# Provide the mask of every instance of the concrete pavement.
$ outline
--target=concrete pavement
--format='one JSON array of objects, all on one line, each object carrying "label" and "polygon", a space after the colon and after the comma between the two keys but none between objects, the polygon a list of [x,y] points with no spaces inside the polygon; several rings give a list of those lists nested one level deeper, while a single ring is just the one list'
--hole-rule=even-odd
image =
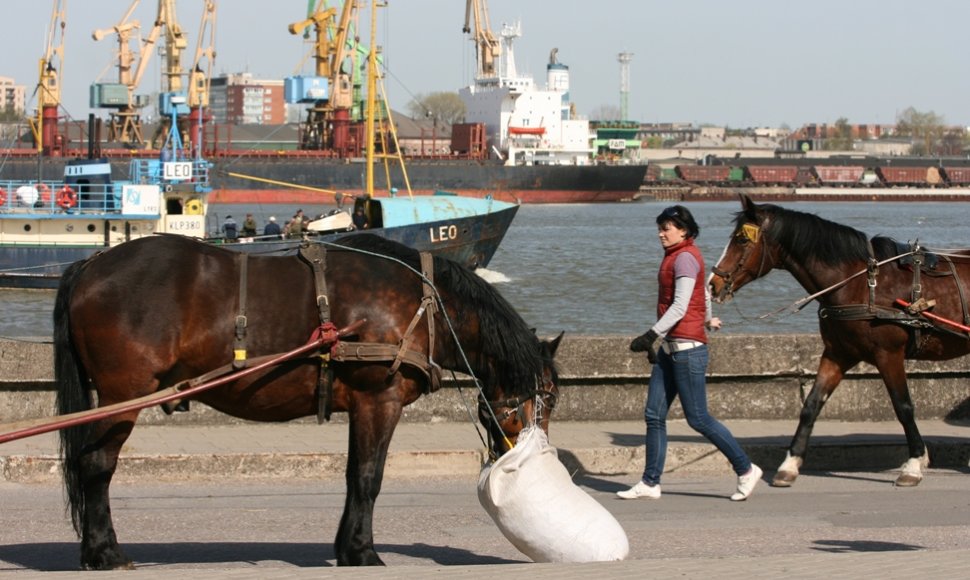
[{"label": "concrete pavement", "polygon": [[443,578],[469,580],[491,580],[506,575],[513,577],[523,576],[537,580],[587,580],[591,578],[608,578],[612,580],[641,579],[645,577],[734,580],[749,580],[757,578],[783,578],[795,580],[832,580],[869,578],[892,579],[911,579],[914,575],[935,580],[965,579],[970,549],[941,550],[859,552],[804,554],[714,559],[652,559],[602,563],[570,564],[511,564],[456,566],[422,566],[366,568],[300,568],[296,567],[239,569],[172,570],[166,568],[111,572],[47,572],[25,571],[10,574],[17,579],[43,578],[47,580],[55,578],[123,578],[127,580],[143,580],[166,579],[181,572],[190,576],[234,580],[260,580],[318,578],[323,577],[420,579]]},{"label": "concrete pavement", "polygon": [[[821,550],[817,553],[733,558],[651,558],[592,564],[502,564],[471,566],[400,566],[378,569],[268,567],[194,570],[208,578],[304,578],[324,576],[366,578],[426,578],[430,576],[488,580],[498,575],[525,574],[532,578],[581,579],[592,577],[626,578],[659,577],[746,579],[753,578],[911,578],[914,572],[933,579],[965,578],[970,551],[961,540],[950,550],[881,551]],[[324,425],[306,422],[283,424],[251,424],[196,426],[137,426],[124,451],[119,479],[164,481],[194,478],[341,478],[347,446],[347,424],[338,422]],[[400,423],[392,442],[386,477],[477,476],[483,447],[471,422]],[[643,467],[643,423],[639,421],[589,422],[552,422],[551,439],[570,471],[609,475],[628,473],[633,483]],[[822,422],[816,426],[805,471],[897,468],[907,456],[901,428],[896,422]],[[0,444],[0,479],[16,483],[55,483],[58,479],[56,433]],[[770,474],[781,460],[796,424],[792,421],[731,421],[724,421],[756,461]],[[729,470],[727,462],[680,419],[669,422],[668,471],[683,474]],[[970,454],[970,424],[928,420],[918,423],[929,447],[933,467],[967,471]],[[169,577],[174,571],[163,567],[125,572],[70,572],[71,578],[88,575],[151,579]],[[17,578],[54,577],[69,573],[17,571]]]},{"label": "concrete pavement", "polygon": [[[249,423],[196,426],[138,425],[126,444],[118,477],[181,480],[196,477],[208,478],[343,477],[348,437],[346,423],[295,422],[282,424]],[[484,446],[472,422],[403,422],[397,426],[390,451],[385,477],[421,477],[466,475],[473,478],[480,471]],[[558,448],[561,460],[571,472],[610,475],[629,473],[634,481],[643,468],[643,421],[557,422],[554,418],[550,431],[550,443]],[[901,427],[897,422],[845,422],[819,421],[814,431],[805,470],[887,470],[899,467],[908,456]],[[0,480],[15,482],[43,482],[59,480],[56,432],[0,444]],[[783,459],[797,423],[793,421],[724,420],[754,460],[770,475]],[[728,463],[715,449],[687,426],[684,420],[671,420],[668,425],[670,442],[666,471],[676,473],[727,471]],[[925,420],[918,423],[930,451],[931,467],[966,469],[970,460],[970,423]]]}]

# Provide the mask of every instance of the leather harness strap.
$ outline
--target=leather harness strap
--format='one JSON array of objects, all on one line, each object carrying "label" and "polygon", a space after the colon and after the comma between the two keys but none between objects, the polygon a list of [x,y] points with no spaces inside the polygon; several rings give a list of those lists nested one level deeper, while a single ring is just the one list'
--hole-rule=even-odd
[{"label": "leather harness strap", "polygon": [[[878,273],[878,264],[870,241],[869,248],[870,257],[867,266],[869,296],[868,303],[825,306],[819,308],[818,315],[821,319],[844,320],[867,320],[871,319],[888,320],[911,328],[913,333],[907,349],[910,354],[915,354],[921,347],[921,338],[920,331],[924,329],[933,329],[950,333],[969,338],[967,334],[961,334],[942,327],[912,312],[882,306],[875,304],[876,277]],[[922,267],[926,262],[924,249],[916,244],[911,247],[913,279],[911,289],[911,303],[915,304],[922,296]],[[968,310],[966,294],[953,262],[944,255],[944,259],[949,265],[950,273],[929,274],[935,276],[943,276],[952,275],[960,298],[965,323],[970,324],[970,310]]]},{"label": "leather harness strap", "polygon": [[434,294],[433,277],[433,256],[426,252],[421,252],[420,255],[423,280],[422,279],[423,294],[420,305],[405,332],[391,366],[388,370],[389,376],[397,372],[408,350],[414,330],[422,317],[427,314],[428,335],[429,343],[427,359],[428,368],[426,372],[431,382],[430,392],[436,392],[440,387],[440,368],[433,360],[433,348],[435,343],[434,326],[434,315],[437,311],[437,302]]},{"label": "leather harness strap", "polygon": [[241,252],[239,255],[239,267],[240,271],[239,290],[239,304],[238,313],[235,319],[234,355],[232,364],[233,368],[238,369],[244,368],[247,363],[246,340],[246,334],[248,321],[246,313],[247,307],[248,265],[248,254]]},{"label": "leather harness strap", "polygon": [[[423,296],[418,309],[398,345],[378,343],[338,341],[326,354],[321,355],[322,363],[317,389],[318,405],[318,422],[328,421],[331,413],[333,371],[327,361],[372,363],[391,361],[388,376],[399,370],[401,364],[406,364],[423,372],[428,381],[429,392],[437,391],[441,384],[441,368],[432,360],[435,341],[434,326],[434,314],[438,311],[433,282],[433,255],[423,251],[421,258]],[[299,256],[310,265],[314,275],[315,294],[321,325],[330,321],[330,308],[326,282],[326,249],[323,245],[307,243],[300,247]],[[429,342],[427,355],[410,348],[414,330],[423,315],[427,318]]]},{"label": "leather harness strap", "polygon": [[[315,300],[318,310],[320,325],[330,322],[330,312],[325,273],[326,273],[326,250],[324,246],[316,244],[303,243],[299,250],[299,257],[309,264],[313,273],[314,281]],[[329,421],[332,413],[333,389],[333,369],[327,364],[330,357],[327,353],[322,353],[320,357],[321,361],[316,390],[317,406],[317,422],[321,423]]]}]

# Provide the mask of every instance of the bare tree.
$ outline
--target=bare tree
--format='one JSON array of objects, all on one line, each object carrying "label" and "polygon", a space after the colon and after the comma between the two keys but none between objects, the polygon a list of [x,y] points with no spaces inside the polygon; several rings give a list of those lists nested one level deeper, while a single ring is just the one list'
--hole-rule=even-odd
[{"label": "bare tree", "polygon": [[408,111],[413,118],[431,118],[447,124],[454,124],[463,120],[466,111],[464,103],[456,92],[436,92],[425,95],[420,93],[408,105]]},{"label": "bare tree", "polygon": [[934,154],[937,150],[937,146],[941,141],[945,131],[945,126],[943,118],[934,112],[921,112],[910,106],[898,115],[896,130],[898,135],[911,138],[913,142],[913,152],[919,154]]},{"label": "bare tree", "polygon": [[618,107],[610,105],[601,105],[592,111],[590,115],[590,119],[601,121],[610,121],[623,120],[620,115],[621,111]]},{"label": "bare tree", "polygon": [[825,140],[823,148],[827,150],[836,150],[843,151],[852,149],[853,140],[852,135],[852,129],[846,117],[839,117],[835,123],[835,135]]}]

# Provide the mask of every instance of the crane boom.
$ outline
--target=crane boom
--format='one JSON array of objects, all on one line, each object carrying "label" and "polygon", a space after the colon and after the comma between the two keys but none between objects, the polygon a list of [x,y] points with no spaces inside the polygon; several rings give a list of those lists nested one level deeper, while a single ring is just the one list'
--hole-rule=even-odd
[{"label": "crane boom", "polygon": [[467,34],[472,34],[472,39],[476,47],[476,61],[477,67],[476,78],[486,78],[496,76],[495,64],[501,53],[501,47],[498,40],[491,31],[486,0],[466,0],[466,11],[463,32]]},{"label": "crane boom", "polygon": [[[192,108],[207,107],[209,103],[209,88],[210,74],[215,55],[214,45],[215,41],[216,4],[214,0],[205,0],[205,4],[197,38],[196,49],[191,69],[189,73],[188,92],[188,106]],[[203,70],[203,61],[205,61],[205,67]]]},{"label": "crane boom", "polygon": [[63,68],[64,46],[66,23],[66,0],[54,0],[46,41],[44,56],[39,60],[39,72],[37,90],[37,119],[30,118],[30,124],[37,150],[45,155],[59,155],[63,152],[58,127],[58,110],[61,100],[60,75]]},{"label": "crane boom", "polygon": [[322,149],[337,148],[348,141],[347,132],[354,91],[351,75],[353,68],[351,63],[350,72],[345,72],[343,64],[346,58],[354,54],[346,49],[352,17],[358,10],[358,0],[344,0],[339,19],[337,8],[327,7],[325,0],[318,0],[315,6],[310,0],[308,18],[288,25],[290,34],[306,34],[311,26],[315,29],[314,51],[316,77],[296,76],[286,78],[288,102],[313,103],[308,110],[307,119],[302,125],[301,149]]},{"label": "crane boom", "polygon": [[45,53],[41,65],[40,91],[38,97],[40,107],[49,106],[58,106],[60,102],[59,68],[63,68],[64,46],[64,36],[66,27],[65,12],[66,0],[55,0],[49,27]]},{"label": "crane boom", "polygon": [[115,26],[105,29],[95,30],[92,34],[93,40],[98,41],[113,33],[117,36],[118,44],[118,83],[130,87],[132,78],[131,71],[134,60],[130,45],[131,32],[140,30],[140,22],[136,20],[128,20],[141,0],[133,0],[128,10]]}]

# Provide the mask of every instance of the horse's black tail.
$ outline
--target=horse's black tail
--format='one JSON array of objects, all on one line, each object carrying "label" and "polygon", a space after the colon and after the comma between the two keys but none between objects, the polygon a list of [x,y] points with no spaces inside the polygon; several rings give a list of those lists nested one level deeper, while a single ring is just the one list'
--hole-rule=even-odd
[{"label": "horse's black tail", "polygon": [[[57,386],[57,405],[59,414],[63,415],[90,409],[92,405],[86,372],[79,364],[76,350],[71,340],[70,329],[69,302],[79,274],[83,268],[84,261],[70,265],[62,276],[55,301],[53,317],[55,381]],[[60,450],[62,461],[62,472],[67,501],[75,531],[80,535],[84,504],[79,459],[90,429],[89,423],[60,430]]]}]

